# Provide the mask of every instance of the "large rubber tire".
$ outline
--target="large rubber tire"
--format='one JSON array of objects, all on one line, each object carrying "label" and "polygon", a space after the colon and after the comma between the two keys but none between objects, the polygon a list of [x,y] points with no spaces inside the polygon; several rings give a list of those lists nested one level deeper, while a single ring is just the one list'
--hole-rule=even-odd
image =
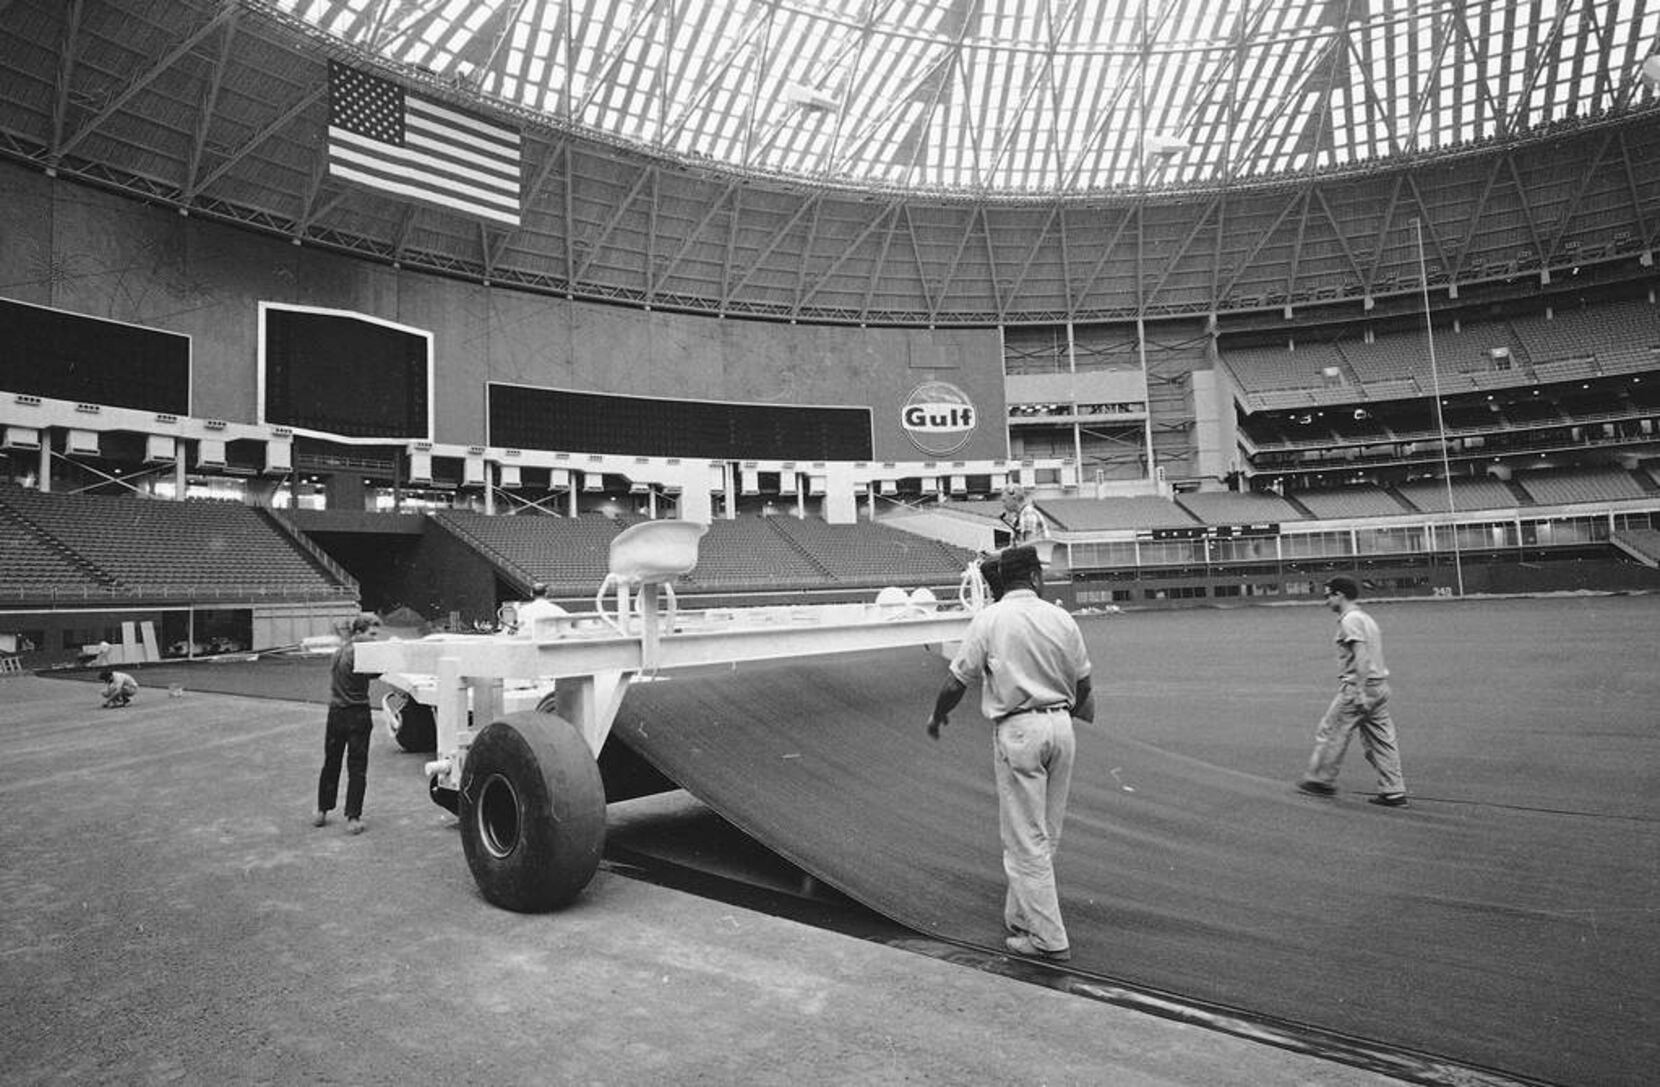
[{"label": "large rubber tire", "polygon": [[436,725],[434,709],[411,698],[405,702],[396,715],[393,725],[393,735],[402,750],[412,753],[430,753],[436,750]]},{"label": "large rubber tire", "polygon": [[[681,787],[636,752],[614,733],[605,742],[596,762],[604,785],[605,799],[608,804],[675,791]],[[538,713],[554,715],[557,711],[556,693],[550,692],[541,699],[536,708]]]},{"label": "large rubber tire", "polygon": [[482,895],[496,906],[519,912],[546,912],[569,904],[589,882],[597,869],[604,847],[606,809],[603,783],[594,758],[576,729],[559,716],[531,712],[512,715],[485,726],[474,740],[465,760],[460,791],[460,827],[466,859]]}]

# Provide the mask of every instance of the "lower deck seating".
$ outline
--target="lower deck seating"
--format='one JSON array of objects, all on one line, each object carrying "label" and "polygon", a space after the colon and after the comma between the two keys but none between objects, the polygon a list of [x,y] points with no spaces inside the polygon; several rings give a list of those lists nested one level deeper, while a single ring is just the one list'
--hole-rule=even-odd
[{"label": "lower deck seating", "polygon": [[1562,505],[1622,500],[1645,497],[1645,492],[1626,470],[1616,467],[1598,469],[1579,469],[1529,472],[1519,476],[1517,480],[1535,501],[1544,505]]},{"label": "lower deck seating", "polygon": [[818,586],[830,580],[826,570],[770,526],[771,517],[747,516],[729,520],[715,519],[701,542],[697,567],[682,582],[694,587],[739,590],[791,589]]},{"label": "lower deck seating", "polygon": [[1241,524],[1274,523],[1307,520],[1306,516],[1290,503],[1274,495],[1258,493],[1240,493],[1228,491],[1213,491],[1178,495],[1177,501],[1195,517],[1206,524]]},{"label": "lower deck seating", "polygon": [[1318,519],[1335,519],[1398,515],[1408,511],[1383,488],[1372,485],[1354,485],[1328,490],[1298,492],[1294,497]]},{"label": "lower deck seating", "polygon": [[0,486],[0,511],[39,540],[52,541],[72,564],[103,583],[106,590],[125,595],[175,594],[207,591],[243,595],[329,595],[341,590],[340,582],[262,512],[239,502],[210,500],[171,501],[127,495],[50,494],[8,484]]},{"label": "lower deck seating", "polygon": [[837,584],[874,586],[931,584],[956,578],[969,560],[971,552],[881,525],[866,523],[833,525],[819,519],[783,516],[766,519],[768,524],[800,549]]},{"label": "lower deck seating", "polygon": [[1200,523],[1193,515],[1172,500],[1158,496],[1147,495],[1087,499],[1075,498],[1045,499],[1037,503],[1054,528],[1066,531],[1080,532],[1134,529],[1156,529],[1188,527]]},{"label": "lower deck seating", "polygon": [[468,511],[448,510],[435,513],[433,519],[467,541],[493,564],[505,568],[524,583],[545,582],[554,596],[588,596],[598,591],[608,572],[610,543],[619,532],[640,519],[636,517],[615,518],[594,514],[571,518],[542,515],[498,516]]},{"label": "lower deck seating", "polygon": [[[868,521],[843,526],[782,515],[714,519],[700,541],[698,566],[675,582],[680,590],[781,591],[835,587],[933,584],[959,576],[969,552]],[[466,540],[489,561],[520,581],[545,581],[554,597],[585,597],[597,592],[609,572],[609,546],[618,533],[641,518],[591,514],[574,517],[534,516],[494,516],[454,510],[434,514],[435,520]]]},{"label": "lower deck seating", "polygon": [[7,511],[0,507],[0,554],[5,558],[0,563],[0,596],[12,597],[37,595],[56,596],[62,595],[81,596],[100,588],[99,582],[86,570],[41,538],[7,515]]},{"label": "lower deck seating", "polygon": [[1462,479],[1453,481],[1451,505],[1449,507],[1448,486],[1445,480],[1422,480],[1400,485],[1396,490],[1419,511],[1426,512],[1448,512],[1451,507],[1459,510],[1516,508],[1519,504],[1517,497],[1501,481],[1494,479]]}]

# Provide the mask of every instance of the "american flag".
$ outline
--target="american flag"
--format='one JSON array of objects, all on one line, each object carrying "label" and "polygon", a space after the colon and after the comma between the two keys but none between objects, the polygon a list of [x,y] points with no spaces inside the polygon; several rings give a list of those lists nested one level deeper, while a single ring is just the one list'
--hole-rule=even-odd
[{"label": "american flag", "polygon": [[330,174],[402,197],[419,200],[514,227],[520,226],[521,135],[515,130],[407,92],[397,85],[333,61],[329,65],[330,99],[328,166]]}]

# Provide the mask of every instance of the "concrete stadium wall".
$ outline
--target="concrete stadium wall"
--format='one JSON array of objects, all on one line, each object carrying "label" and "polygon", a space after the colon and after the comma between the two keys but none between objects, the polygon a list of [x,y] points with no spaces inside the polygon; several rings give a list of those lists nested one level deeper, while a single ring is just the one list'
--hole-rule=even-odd
[{"label": "concrete stadium wall", "polygon": [[18,654],[22,667],[32,670],[75,665],[81,658],[80,648],[103,639],[120,646],[123,624],[152,623],[162,656],[172,656],[168,649],[174,641],[184,639],[192,628],[190,613],[195,611],[194,635],[203,644],[214,633],[230,633],[245,649],[266,650],[296,646],[305,637],[336,633],[360,612],[358,602],[349,598],[279,603],[259,600],[236,600],[194,605],[93,605],[34,608],[0,609],[0,632],[28,636],[34,647]]},{"label": "concrete stadium wall", "polygon": [[1096,570],[1075,572],[1068,582],[1052,584],[1047,595],[1071,607],[1092,608],[1113,604],[1132,610],[1246,605],[1302,601],[1318,603],[1324,579],[1339,573],[1356,577],[1365,587],[1366,598],[1456,597],[1461,572],[1463,595],[1532,595],[1557,593],[1660,592],[1660,572],[1628,559],[1608,545],[1563,550],[1466,554],[1459,570],[1446,552],[1414,559],[1372,559],[1360,564],[1343,559],[1233,565],[1228,569]]},{"label": "concrete stadium wall", "polygon": [[747,403],[870,407],[875,461],[931,460],[904,435],[899,412],[910,391],[926,379],[950,382],[966,393],[983,420],[953,459],[999,459],[1007,456],[1001,335],[996,329],[863,329],[715,318],[578,302],[437,277],[277,239],[0,163],[0,296],[191,335],[193,348],[192,416],[257,424],[258,301],[351,311],[428,330],[435,336],[435,441],[467,445],[485,442],[485,382],[496,381],[609,393]]}]

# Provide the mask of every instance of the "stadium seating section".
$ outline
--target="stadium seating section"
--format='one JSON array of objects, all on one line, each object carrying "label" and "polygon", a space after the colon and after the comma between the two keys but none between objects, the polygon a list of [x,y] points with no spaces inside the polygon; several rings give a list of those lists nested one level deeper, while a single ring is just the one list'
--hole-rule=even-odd
[{"label": "stadium seating section", "polygon": [[[1257,409],[1288,408],[1347,400],[1385,400],[1429,395],[1438,383],[1443,394],[1645,372],[1660,366],[1660,307],[1640,299],[1602,302],[1593,309],[1564,308],[1534,316],[1435,329],[1435,369],[1430,366],[1427,336],[1421,330],[1385,332],[1369,343],[1353,338],[1330,343],[1296,341],[1294,351],[1284,344],[1230,346],[1224,343],[1219,353],[1225,366]],[[1496,360],[1493,351],[1502,348],[1506,353]]]},{"label": "stadium seating section", "polygon": [[356,585],[345,585],[261,511],[235,501],[189,500],[180,502],[131,497],[49,494],[8,484],[0,486],[0,542],[8,558],[0,569],[0,591],[11,597],[95,595],[120,598],[302,598],[355,595]]},{"label": "stadium seating section", "polygon": [[[0,483],[0,595],[9,598],[237,598],[349,596],[357,589],[275,523],[267,512],[234,502],[49,494]],[[714,520],[702,542],[698,567],[675,583],[682,592],[769,592],[950,584],[957,578],[972,552],[880,524],[832,525],[816,517],[750,516]],[[1038,504],[1056,532],[1070,534],[1444,513],[1449,507],[1446,481],[1427,479],[1391,487],[1363,484],[1280,495],[1218,491],[1159,496],[1045,499]],[[431,515],[434,523],[459,538],[509,581],[548,583],[554,596],[587,598],[596,592],[608,573],[610,543],[621,530],[642,520],[637,515],[495,516],[447,509]],[[1454,479],[1451,500],[1459,511],[1583,504],[1649,498],[1660,492],[1660,477],[1653,466],[1630,470],[1612,466],[1599,469],[1556,469],[1519,473],[1514,483],[1488,477]],[[954,501],[949,508],[991,521],[1002,509],[997,501]]]},{"label": "stadium seating section", "polygon": [[[746,516],[713,521],[700,544],[698,566],[675,583],[680,591],[766,592],[829,588],[936,585],[955,581],[971,556],[968,551],[870,522],[835,526],[815,518]],[[639,517],[590,514],[576,517],[524,516],[496,517],[462,510],[435,513],[435,521],[469,542],[494,565],[520,582],[545,581],[554,597],[584,597],[594,594],[607,575],[610,541]]]},{"label": "stadium seating section", "polygon": [[1415,508],[1424,512],[1448,512],[1452,507],[1461,510],[1492,509],[1514,509],[1523,504],[1519,497],[1501,481],[1494,479],[1460,479],[1452,481],[1452,497],[1449,505],[1448,486],[1445,480],[1423,480],[1402,484],[1396,491]]},{"label": "stadium seating section", "polygon": [[1303,492],[1296,495],[1297,500],[1318,519],[1336,519],[1399,515],[1408,511],[1407,507],[1384,488],[1366,484],[1317,491]]},{"label": "stadium seating section", "polygon": [[1328,380],[1324,372],[1329,368],[1337,368],[1340,375],[1345,375],[1343,360],[1333,345],[1310,343],[1297,345],[1294,351],[1283,345],[1228,348],[1223,355],[1241,388],[1248,392],[1264,392],[1323,388]]},{"label": "stadium seating section", "polygon": [[618,532],[639,519],[631,517],[608,518],[596,515],[572,518],[541,516],[491,516],[476,512],[453,510],[436,512],[433,519],[521,582],[545,581],[555,596],[590,595],[596,591],[608,573],[609,544]]},{"label": "stadium seating section", "polygon": [[1202,522],[1210,524],[1235,524],[1278,523],[1306,520],[1307,516],[1290,503],[1275,495],[1218,491],[1178,495],[1178,502]]},{"label": "stadium seating section", "polygon": [[68,591],[75,595],[83,595],[102,589],[102,583],[51,540],[31,531],[11,517],[8,509],[0,504],[0,549],[5,555],[4,565],[0,565],[0,590],[9,595],[48,595]]},{"label": "stadium seating section", "polygon": [[1564,505],[1621,500],[1646,497],[1645,492],[1628,471],[1614,469],[1572,469],[1528,472],[1517,480],[1536,503],[1543,505]]},{"label": "stadium seating section", "polygon": [[1078,532],[1192,527],[1202,522],[1171,500],[1154,496],[1100,498],[1098,499],[1051,499],[1040,502],[1039,507],[1055,529]]}]

